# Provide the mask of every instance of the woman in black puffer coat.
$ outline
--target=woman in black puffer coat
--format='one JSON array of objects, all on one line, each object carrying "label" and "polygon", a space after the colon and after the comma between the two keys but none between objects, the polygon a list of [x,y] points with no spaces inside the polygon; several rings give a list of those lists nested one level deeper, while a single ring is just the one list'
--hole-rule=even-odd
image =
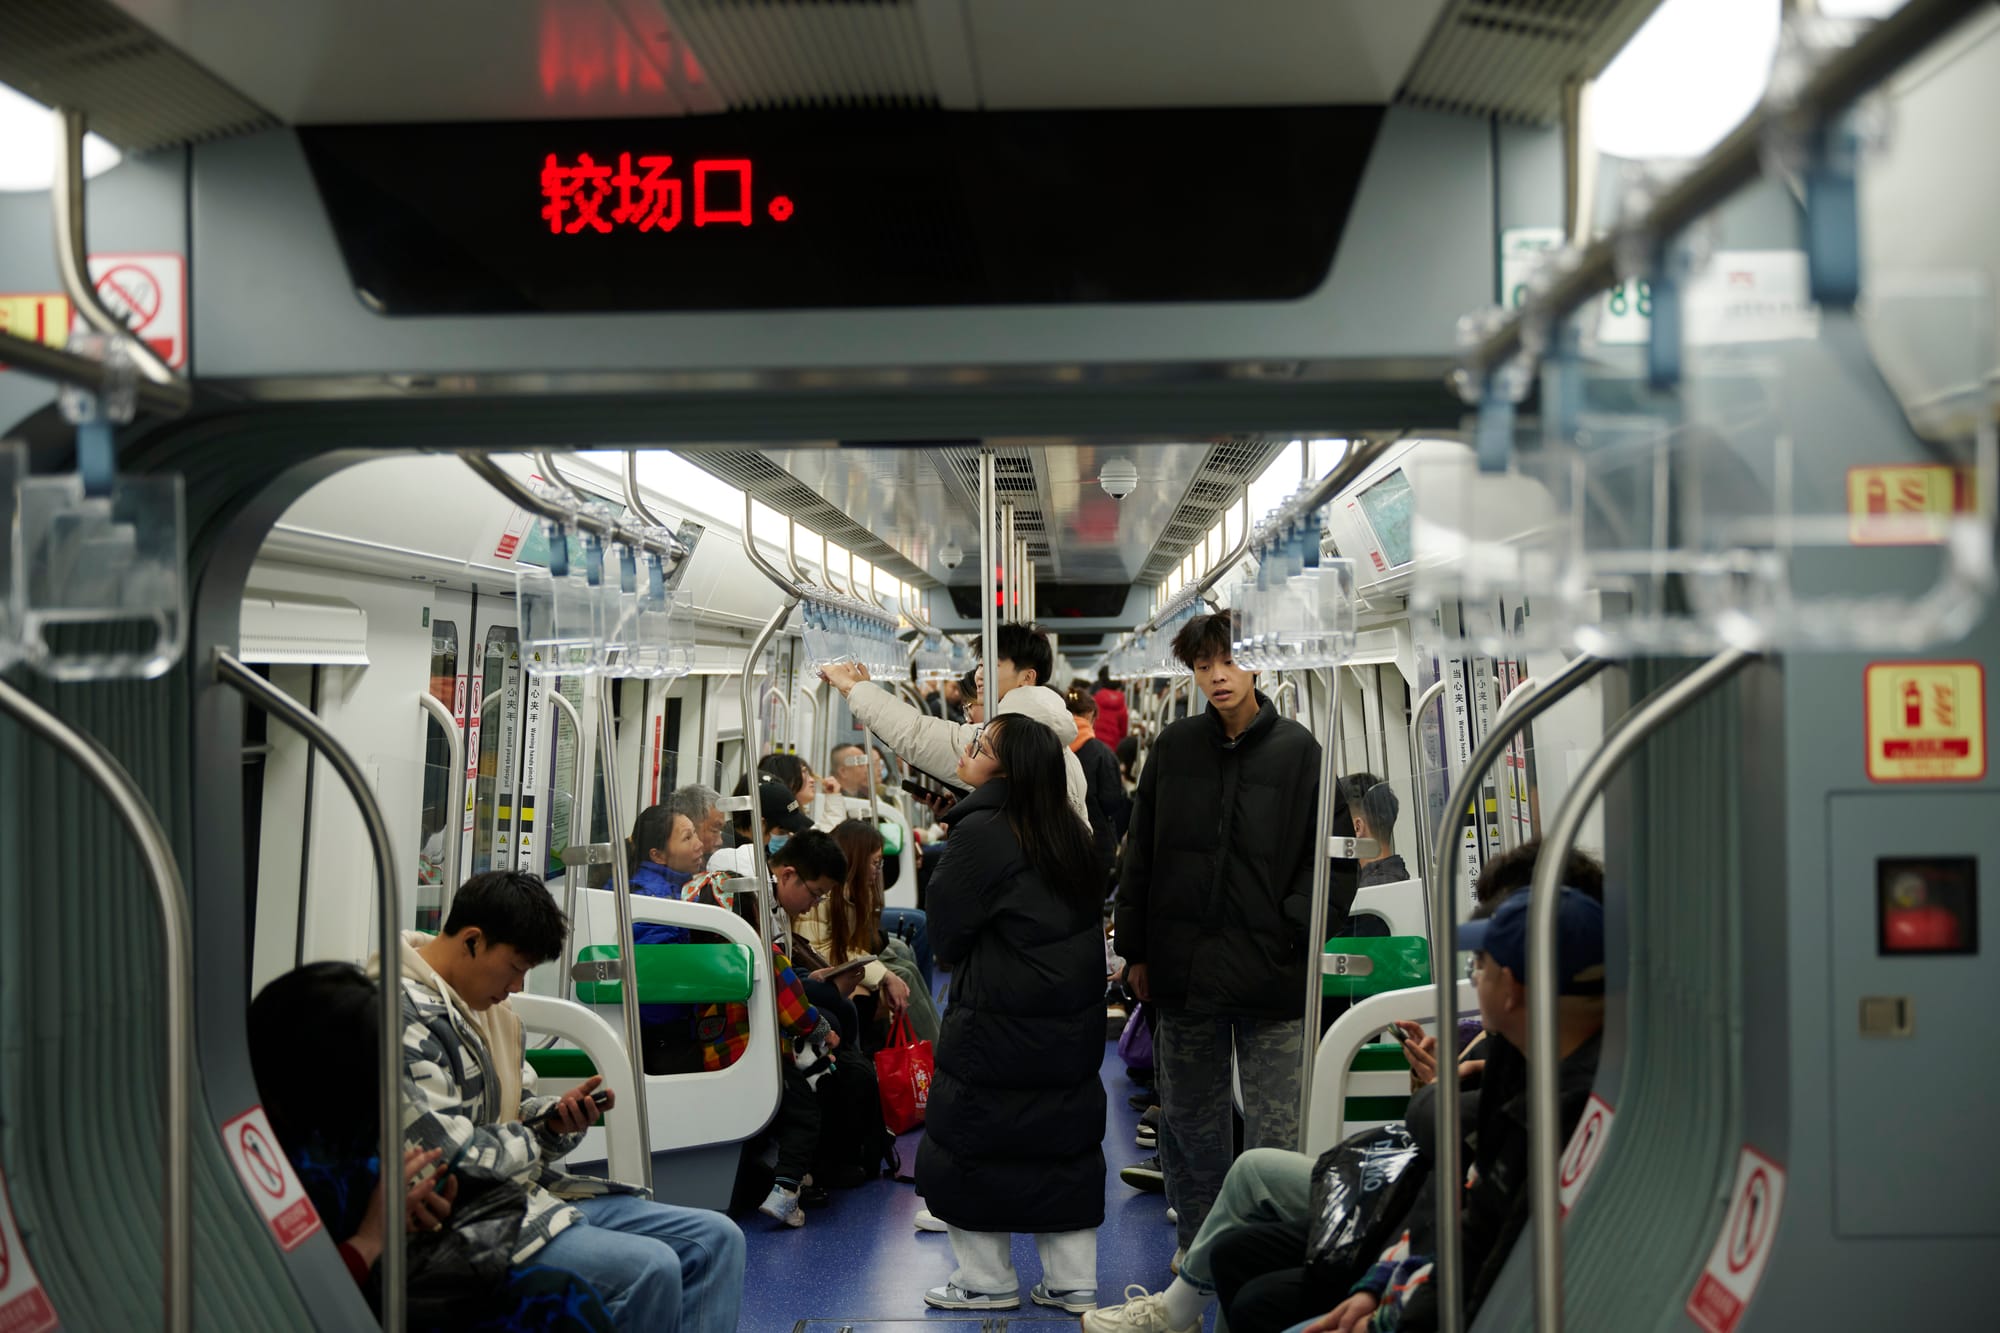
[{"label": "woman in black puffer coat", "polygon": [[917,1185],[929,1209],[947,1224],[958,1267],[945,1285],[926,1292],[926,1304],[946,1309],[1013,1309],[1021,1304],[1009,1233],[1034,1233],[1045,1275],[1029,1295],[1037,1303],[1076,1312],[1095,1308],[1096,1230],[1103,1220],[1105,1096],[1099,1073],[1104,1053],[1103,1008],[1105,964],[1101,909],[1104,887],[1090,832],[1068,804],[1063,741],[1034,718],[1003,714],[982,729],[959,763],[958,777],[975,790],[951,811],[950,854],[934,873],[927,899],[932,950],[953,972],[917,1168]]}]

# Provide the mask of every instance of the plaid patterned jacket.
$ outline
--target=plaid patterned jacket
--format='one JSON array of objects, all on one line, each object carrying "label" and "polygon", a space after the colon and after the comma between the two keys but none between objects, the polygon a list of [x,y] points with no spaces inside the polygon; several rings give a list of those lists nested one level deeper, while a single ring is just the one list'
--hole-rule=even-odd
[{"label": "plaid patterned jacket", "polygon": [[579,1145],[582,1135],[567,1135],[523,1123],[556,1099],[536,1094],[535,1070],[523,1064],[521,1120],[499,1123],[499,1087],[488,1046],[443,995],[420,978],[406,976],[403,982],[405,1145],[443,1150],[445,1166],[452,1171],[513,1181],[527,1187],[529,1204],[512,1262],[525,1261],[557,1234],[581,1220],[581,1214],[563,1200],[613,1193],[642,1193],[628,1185],[567,1174],[554,1163]]},{"label": "plaid patterned jacket", "polygon": [[[793,965],[780,946],[773,944],[780,1027],[784,1034],[811,1047],[817,1053],[823,1053],[832,1027],[805,995]],[[697,1020],[697,1032],[703,1044],[703,1069],[713,1071],[730,1067],[743,1055],[749,1043],[750,1019],[748,1006],[737,1003],[704,1006]],[[735,910],[735,896],[725,888],[730,876],[719,871],[698,875],[682,886],[681,893],[685,900]]]}]

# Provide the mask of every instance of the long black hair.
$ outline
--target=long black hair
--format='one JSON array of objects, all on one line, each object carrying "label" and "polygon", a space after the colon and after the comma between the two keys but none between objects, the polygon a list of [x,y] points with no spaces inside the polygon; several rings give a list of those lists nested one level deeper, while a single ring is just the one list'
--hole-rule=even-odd
[{"label": "long black hair", "polygon": [[986,726],[983,733],[1009,783],[1005,811],[1009,826],[1030,864],[1056,891],[1095,903],[1103,899],[1103,875],[1090,829],[1069,803],[1064,761],[1065,746],[1045,724],[1018,715],[1004,714]]}]

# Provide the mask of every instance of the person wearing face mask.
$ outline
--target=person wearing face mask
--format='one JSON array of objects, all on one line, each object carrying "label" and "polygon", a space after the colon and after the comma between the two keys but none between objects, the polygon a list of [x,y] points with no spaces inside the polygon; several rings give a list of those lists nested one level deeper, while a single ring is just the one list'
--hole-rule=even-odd
[{"label": "person wearing face mask", "polygon": [[[765,834],[767,855],[783,847],[793,834],[816,828],[813,821],[802,806],[795,791],[789,790],[781,781],[767,776],[759,782],[758,795]],[[746,810],[740,814],[737,829],[740,841],[737,846],[717,850],[708,858],[707,869],[735,877],[748,877],[755,874],[754,851],[750,843],[749,815]],[[739,783],[738,796],[746,795],[747,781]]]},{"label": "person wearing face mask", "polygon": [[954,969],[917,1168],[917,1185],[930,1211],[947,1226],[957,1266],[944,1285],[925,1292],[925,1304],[944,1309],[999,1310],[1019,1308],[1022,1294],[1010,1256],[1012,1232],[1033,1233],[1044,1273],[1029,1295],[1034,1303],[1074,1313],[1096,1309],[1096,1229],[1103,1222],[1105,1093],[1098,1071],[1104,1055],[1102,902],[1105,884],[1089,828],[1067,799],[1064,740],[1034,717],[1006,712],[973,735],[957,767],[957,778],[973,791],[951,811],[953,852],[935,874],[930,889],[930,935],[934,955]]}]

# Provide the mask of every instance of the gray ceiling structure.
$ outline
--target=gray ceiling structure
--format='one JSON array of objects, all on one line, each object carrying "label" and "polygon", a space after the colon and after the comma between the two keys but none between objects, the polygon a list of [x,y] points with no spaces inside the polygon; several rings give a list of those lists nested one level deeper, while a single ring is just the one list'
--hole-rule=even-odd
[{"label": "gray ceiling structure", "polygon": [[[1118,444],[994,440],[997,498],[1014,507],[1016,534],[1026,540],[1040,582],[1146,584],[1161,580],[1203,537],[1287,441],[1247,437],[1196,443]],[[686,452],[701,467],[903,579],[919,586],[977,583],[979,447],[970,443],[939,446],[739,449],[712,447]],[[1139,485],[1122,502],[1107,495],[1098,484],[1099,467],[1114,459],[1130,460],[1139,471]],[[956,571],[947,571],[938,552],[953,543],[966,554]]]}]

